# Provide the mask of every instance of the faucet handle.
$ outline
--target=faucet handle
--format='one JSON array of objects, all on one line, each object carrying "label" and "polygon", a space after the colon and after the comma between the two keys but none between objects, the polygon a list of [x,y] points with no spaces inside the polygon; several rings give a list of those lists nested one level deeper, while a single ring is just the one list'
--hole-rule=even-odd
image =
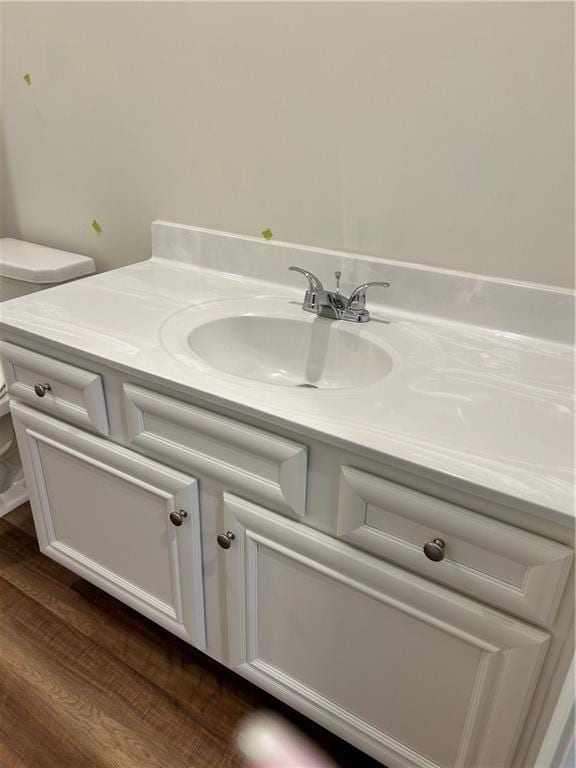
[{"label": "faucet handle", "polygon": [[336,294],[340,295],[340,284],[341,274],[342,274],[340,270],[336,270],[334,274],[335,275],[336,283]]},{"label": "faucet handle", "polygon": [[309,283],[309,291],[311,292],[324,290],[323,284],[318,277],[309,271],[300,267],[296,266],[290,266],[289,270],[297,272],[303,275],[308,279]]},{"label": "faucet handle", "polygon": [[347,310],[361,310],[365,309],[366,303],[366,293],[368,288],[373,286],[390,287],[390,282],[374,281],[362,284],[352,291],[347,304]]}]

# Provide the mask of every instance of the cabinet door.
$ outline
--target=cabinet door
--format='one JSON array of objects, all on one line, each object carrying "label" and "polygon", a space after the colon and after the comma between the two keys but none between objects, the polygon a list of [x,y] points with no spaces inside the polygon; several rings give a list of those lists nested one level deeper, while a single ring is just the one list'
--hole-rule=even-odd
[{"label": "cabinet door", "polygon": [[[199,512],[196,480],[116,445],[62,423],[15,402],[11,406],[41,551],[199,648],[205,649],[205,633]],[[173,512],[181,516],[181,525],[175,526],[169,518]]]},{"label": "cabinet door", "polygon": [[221,554],[226,563],[231,664],[238,672],[390,766],[501,768],[509,765],[549,640],[548,634],[317,532],[228,494],[225,498],[227,528],[235,535],[230,548]]}]

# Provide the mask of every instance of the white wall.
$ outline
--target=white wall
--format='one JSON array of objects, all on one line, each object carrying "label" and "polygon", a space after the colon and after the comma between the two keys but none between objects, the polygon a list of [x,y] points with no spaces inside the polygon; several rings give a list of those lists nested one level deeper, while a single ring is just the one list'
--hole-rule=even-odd
[{"label": "white wall", "polygon": [[[573,3],[204,3],[15,3],[3,3],[3,83],[6,171],[3,175],[3,233],[93,255],[102,270],[144,258],[149,254],[149,224],[155,217],[252,235],[269,226],[279,239],[565,286],[573,283]],[[89,226],[95,217],[104,228],[100,237]],[[27,71],[33,78],[29,87],[22,78]]]}]

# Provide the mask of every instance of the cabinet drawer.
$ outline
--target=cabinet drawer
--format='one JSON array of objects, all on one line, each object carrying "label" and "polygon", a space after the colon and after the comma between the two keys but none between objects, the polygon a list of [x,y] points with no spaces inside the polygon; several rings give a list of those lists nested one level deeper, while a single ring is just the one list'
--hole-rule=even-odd
[{"label": "cabinet drawer", "polygon": [[[0,349],[9,395],[50,414],[77,425],[106,434],[110,433],[101,375],[96,374],[14,345],[7,342],[0,342]],[[40,397],[35,390],[35,385],[49,386],[44,395]]]},{"label": "cabinet drawer", "polygon": [[233,491],[293,517],[303,517],[305,508],[307,462],[307,450],[305,446],[205,410],[144,389],[134,385],[124,384],[124,390],[129,442],[170,464],[192,471],[210,476],[222,483],[226,490]]},{"label": "cabinet drawer", "polygon": [[[340,481],[337,532],[338,537],[428,577],[516,614],[546,625],[553,621],[573,558],[573,551],[568,547],[469,510],[350,467],[342,467]],[[429,560],[423,550],[424,544],[438,538],[444,542],[444,559],[438,562]]]}]

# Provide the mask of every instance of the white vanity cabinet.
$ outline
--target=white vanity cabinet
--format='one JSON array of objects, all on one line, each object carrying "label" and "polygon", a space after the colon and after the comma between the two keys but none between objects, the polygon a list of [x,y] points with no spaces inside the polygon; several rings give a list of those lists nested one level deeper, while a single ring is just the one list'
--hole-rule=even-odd
[{"label": "white vanity cabinet", "polygon": [[232,667],[252,681],[366,750],[389,767],[448,768],[454,766],[474,768],[503,768],[509,764],[550,638],[548,634],[357,550],[313,530],[232,495],[225,494],[226,524],[232,544],[225,554]]},{"label": "white vanity cabinet", "polygon": [[14,401],[11,408],[29,491],[40,548],[44,553],[201,649],[206,646],[202,567],[197,482],[191,477],[35,411]]},{"label": "white vanity cabinet", "polygon": [[[381,463],[353,455],[327,443],[273,427],[263,420],[236,418],[234,412],[217,413],[191,397],[149,389],[146,381],[103,367],[95,371],[71,354],[62,363],[9,343],[12,409],[41,551],[393,768],[526,768],[518,757],[531,715],[534,723],[569,630],[567,583],[574,556],[569,542],[541,530],[539,534],[437,498],[377,475]],[[445,542],[445,558],[435,563],[423,556],[422,545],[440,535]],[[36,380],[50,383],[49,396],[36,394]]]}]

